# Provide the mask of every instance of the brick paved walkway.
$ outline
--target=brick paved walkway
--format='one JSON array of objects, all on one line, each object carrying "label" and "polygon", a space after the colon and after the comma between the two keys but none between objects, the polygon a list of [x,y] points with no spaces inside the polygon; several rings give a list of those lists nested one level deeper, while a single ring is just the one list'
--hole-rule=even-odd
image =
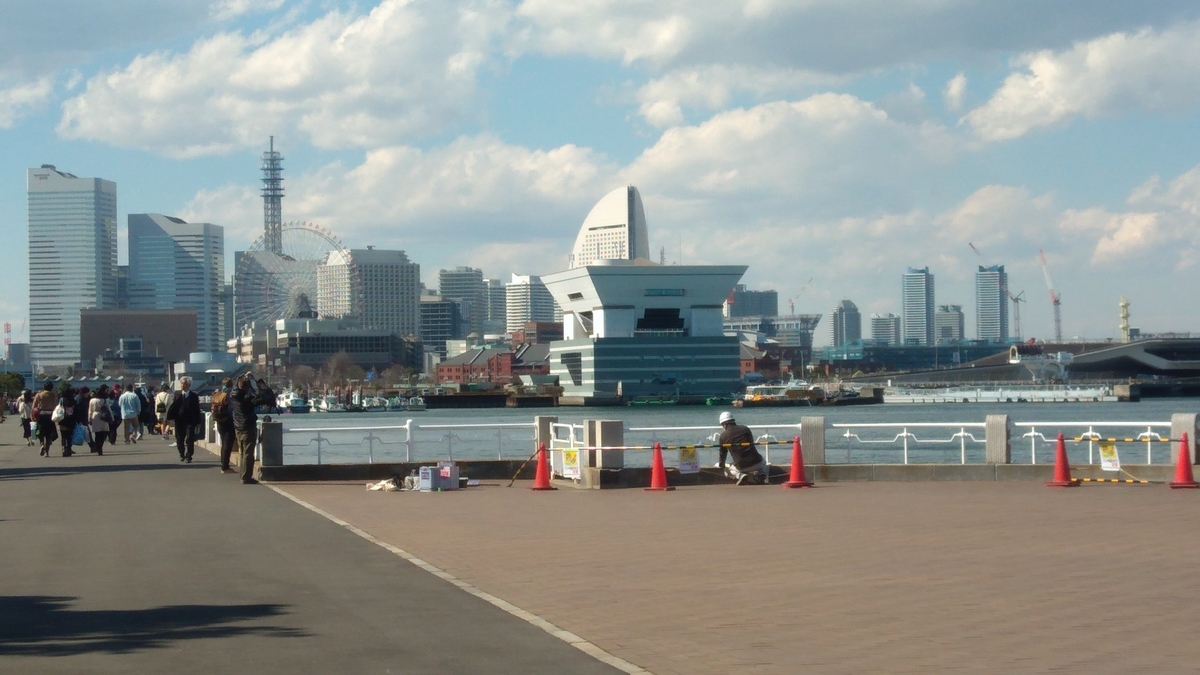
[{"label": "brick paved walkway", "polygon": [[703,487],[656,494],[637,490],[537,493],[491,485],[452,494],[367,493],[362,484],[282,484],[287,492],[659,675],[672,673],[1193,672],[1200,667],[1200,645],[1192,628],[1200,623],[1200,598],[1195,581],[1200,549],[1195,523],[1200,510],[1200,491],[1171,491],[1162,486],[1096,485],[1056,490],[1034,483],[843,483],[795,493],[775,487]]}]

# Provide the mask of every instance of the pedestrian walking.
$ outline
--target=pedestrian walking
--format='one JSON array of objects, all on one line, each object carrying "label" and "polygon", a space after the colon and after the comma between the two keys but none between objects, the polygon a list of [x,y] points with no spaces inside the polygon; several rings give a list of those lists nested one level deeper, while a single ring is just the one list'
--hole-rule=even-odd
[{"label": "pedestrian walking", "polygon": [[141,410],[140,398],[131,387],[125,391],[119,398],[124,440],[125,444],[137,441],[138,426]]},{"label": "pedestrian walking", "polygon": [[191,463],[193,458],[195,441],[197,434],[197,427],[201,427],[204,419],[197,394],[191,390],[191,377],[184,376],[179,379],[180,390],[169,407],[167,413],[167,420],[175,424],[175,439],[181,462]]},{"label": "pedestrian walking", "polygon": [[220,472],[225,473],[233,472],[230,466],[231,455],[236,439],[232,411],[233,402],[231,398],[232,378],[223,378],[221,389],[213,394],[211,401],[211,413],[218,432],[220,443]]},{"label": "pedestrian walking", "polygon": [[232,412],[234,428],[239,450],[242,483],[251,485],[259,483],[253,476],[254,458],[254,451],[257,441],[257,418],[255,407],[265,402],[253,389],[253,380],[248,373],[239,377],[236,388],[232,396],[233,402]]},{"label": "pedestrian walking", "polygon": [[162,382],[158,393],[155,398],[155,408],[158,424],[158,432],[165,438],[170,437],[170,423],[167,419],[167,411],[172,402],[173,396],[171,390],[166,382]]},{"label": "pedestrian walking", "polygon": [[109,393],[108,400],[112,422],[110,422],[110,428],[108,441],[110,445],[116,445],[117,434],[123,423],[119,401],[121,394],[121,386],[118,384],[113,386]]},{"label": "pedestrian walking", "polygon": [[101,385],[91,397],[88,403],[88,422],[92,433],[91,452],[103,456],[103,446],[109,435],[109,427],[112,420],[111,411],[108,402],[108,391],[106,385]]},{"label": "pedestrian walking", "polygon": [[28,447],[34,444],[32,436],[33,411],[33,398],[31,390],[25,389],[19,398],[18,403],[18,414],[21,420],[23,435]]},{"label": "pedestrian walking", "polygon": [[77,403],[74,390],[68,387],[64,392],[53,414],[58,427],[63,457],[69,457],[74,455],[73,449],[74,431],[77,423],[75,407]]},{"label": "pedestrian walking", "polygon": [[51,445],[58,437],[56,425],[53,419],[53,414],[58,404],[58,396],[53,390],[53,383],[46,381],[43,388],[33,399],[33,409],[31,413],[37,424],[38,437],[41,442],[41,449],[40,456],[49,457],[49,450]]},{"label": "pedestrian walking", "polygon": [[141,413],[139,418],[138,441],[142,440],[146,429],[150,429],[152,433],[157,423],[157,418],[155,410],[155,393],[153,387],[147,388],[142,387],[139,391],[139,395],[141,406]]}]

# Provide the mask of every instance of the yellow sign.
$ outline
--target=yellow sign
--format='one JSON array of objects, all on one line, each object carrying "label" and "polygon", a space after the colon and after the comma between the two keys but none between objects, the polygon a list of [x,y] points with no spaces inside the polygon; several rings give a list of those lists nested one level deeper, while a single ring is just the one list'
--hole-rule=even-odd
[{"label": "yellow sign", "polygon": [[680,474],[688,474],[699,473],[700,470],[697,449],[693,447],[681,447],[679,451],[679,462],[678,466]]},{"label": "yellow sign", "polygon": [[577,449],[565,449],[562,451],[563,463],[563,476],[566,478],[580,478],[579,453]]},{"label": "yellow sign", "polygon": [[1101,468],[1105,471],[1120,471],[1120,463],[1118,454],[1115,443],[1109,442],[1099,442],[1099,450],[1101,461]]}]

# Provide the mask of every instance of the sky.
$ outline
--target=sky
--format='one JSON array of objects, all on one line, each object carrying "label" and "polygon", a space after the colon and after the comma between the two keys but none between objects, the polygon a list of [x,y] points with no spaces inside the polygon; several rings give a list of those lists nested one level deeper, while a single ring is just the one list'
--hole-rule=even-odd
[{"label": "sky", "polygon": [[845,297],[868,315],[900,311],[900,277],[907,267],[931,267],[938,304],[960,304],[975,335],[974,273],[978,264],[1005,264],[1013,293],[1024,292],[1022,336],[1052,337],[1053,315],[1039,250],[1061,299],[1064,337],[1118,337],[1118,300],[1129,298],[1132,324],[1145,332],[1200,331],[1200,296],[1195,292],[1200,236],[1200,2],[1186,1],[786,0],[525,0],[340,2],[333,0],[62,0],[40,3],[0,0],[0,233],[0,268],[8,272],[0,312],[22,342],[28,291],[26,169],[44,164],[117,182],[122,262],[126,214],[155,212],[224,226],[228,257],[262,234],[259,159],[271,135],[284,156],[284,220],[316,222],[352,247],[405,249],[434,287],[438,269],[470,264],[492,278],[560,271],[590,207],[611,189],[633,183],[643,195],[653,257],[686,264],[747,264],[746,286],[779,291],[781,311],[824,314],[815,343],[829,343],[829,311]]}]

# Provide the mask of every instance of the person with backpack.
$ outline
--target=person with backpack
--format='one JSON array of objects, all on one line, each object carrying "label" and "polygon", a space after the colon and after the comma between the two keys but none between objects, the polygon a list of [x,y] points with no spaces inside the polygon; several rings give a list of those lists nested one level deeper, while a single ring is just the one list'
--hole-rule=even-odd
[{"label": "person with backpack", "polygon": [[232,412],[232,402],[230,394],[233,383],[231,378],[227,377],[223,379],[221,388],[211,396],[211,413],[219,435],[220,445],[220,473],[231,473],[230,460],[236,437],[234,427]]},{"label": "person with backpack", "polygon": [[155,398],[155,410],[158,422],[158,432],[165,438],[170,438],[170,423],[167,419],[167,412],[173,400],[173,395],[167,383],[163,382],[158,393]]}]

